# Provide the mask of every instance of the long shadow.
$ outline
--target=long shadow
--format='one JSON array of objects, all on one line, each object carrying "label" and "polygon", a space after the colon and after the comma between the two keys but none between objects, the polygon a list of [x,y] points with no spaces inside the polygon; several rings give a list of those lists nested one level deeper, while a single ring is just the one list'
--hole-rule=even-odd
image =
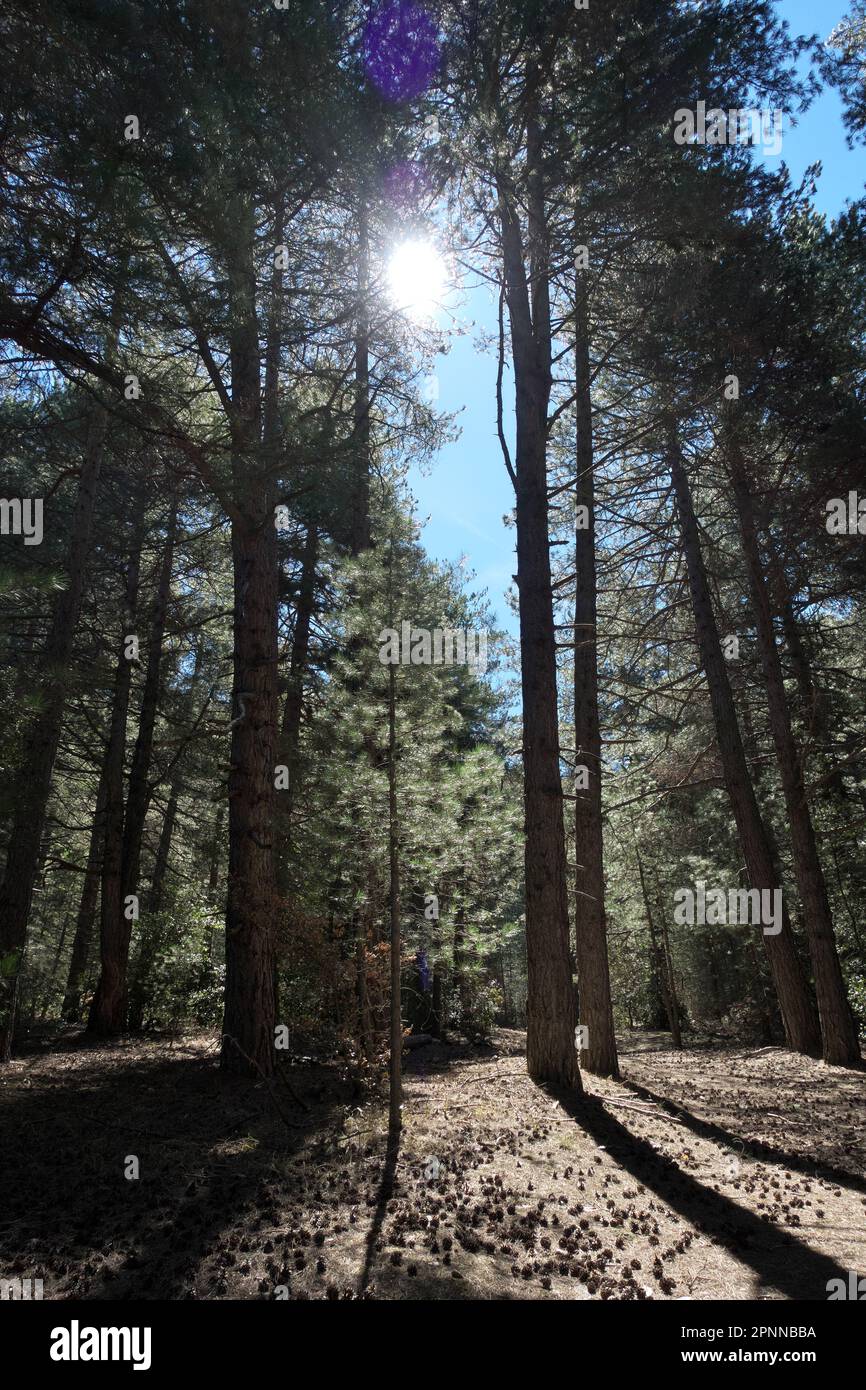
[{"label": "long shadow", "polygon": [[738,1261],[751,1267],[762,1285],[794,1300],[823,1301],[827,1296],[827,1282],[833,1278],[847,1279],[847,1273],[832,1258],[811,1249],[802,1241],[697,1181],[610,1115],[598,1100],[550,1088],[549,1092],[573,1120],[642,1184],[651,1189],[671,1208],[727,1249]]},{"label": "long shadow", "polygon": [[630,1089],[639,1098],[657,1105],[696,1135],[739,1150],[757,1160],[780,1164],[809,1177],[821,1179],[866,1194],[866,1178],[817,1158],[810,1158],[801,1154],[793,1153],[761,1140],[749,1140],[717,1124],[699,1118],[676,1102],[634,1081],[622,1079],[622,1084]]},{"label": "long shadow", "polygon": [[[230,1225],[239,1227],[239,1242],[266,1238],[266,1227],[279,1225],[278,1208],[291,1193],[275,1190],[274,1162],[291,1156],[320,1127],[327,1127],[329,1112],[320,1106],[291,1132],[274,1116],[269,1099],[247,1082],[222,1079],[212,1056],[129,1058],[118,1048],[117,1061],[103,1049],[94,1055],[93,1063],[68,1072],[60,1085],[56,1074],[34,1075],[34,1086],[6,1094],[0,1107],[0,1171],[4,1176],[0,1229],[0,1271],[29,1275],[43,1266],[46,1297],[81,1297],[87,1299],[162,1299],[221,1296],[204,1287],[188,1292],[202,1264]],[[129,1154],[139,1158],[140,1178],[127,1181],[123,1171]],[[242,1136],[252,1141],[238,1152],[219,1151]],[[232,1250],[226,1273],[246,1253]],[[68,1285],[69,1268],[78,1274],[77,1288]]]},{"label": "long shadow", "polygon": [[361,1296],[367,1291],[376,1257],[376,1245],[383,1228],[388,1202],[393,1194],[400,1149],[400,1131],[389,1133],[385,1161],[378,1189],[373,1219],[366,1238],[364,1266],[358,1280],[358,1291]]}]

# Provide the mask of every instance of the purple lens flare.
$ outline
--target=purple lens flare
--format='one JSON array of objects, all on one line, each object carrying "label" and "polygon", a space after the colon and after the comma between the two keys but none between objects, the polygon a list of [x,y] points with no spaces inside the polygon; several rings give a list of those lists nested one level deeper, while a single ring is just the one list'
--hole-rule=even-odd
[{"label": "purple lens flare", "polygon": [[424,10],[406,0],[396,0],[377,9],[367,23],[364,42],[364,63],[369,78],[388,101],[397,102],[413,99],[422,94],[429,85],[439,63],[439,46],[435,22]]}]

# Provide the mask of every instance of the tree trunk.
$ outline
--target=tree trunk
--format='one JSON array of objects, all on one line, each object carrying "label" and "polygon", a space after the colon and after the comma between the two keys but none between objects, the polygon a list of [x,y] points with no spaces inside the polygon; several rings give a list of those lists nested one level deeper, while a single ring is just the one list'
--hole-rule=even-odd
[{"label": "tree trunk", "polygon": [[162,560],[154,599],[146,669],[139,720],[138,734],[132,758],[125,813],[122,874],[124,897],[137,893],[143,837],[150,795],[149,781],[155,728],[160,689],[162,651],[170,592],[177,517],[177,500],[173,499],[169,516]]},{"label": "tree trunk", "polygon": [[809,730],[810,737],[816,737],[823,743],[829,736],[829,712],[825,692],[819,688],[814,679],[810,663],[794,611],[789,587],[782,563],[775,546],[770,539],[768,546],[771,584],[777,609],[782,621],[787,651],[792,664],[800,698],[802,716]]},{"label": "tree trunk", "polygon": [[668,954],[660,949],[641,857],[635,841],[635,850],[642,892],[650,937],[653,965],[674,1047],[678,1050],[682,1050],[682,1039],[680,1027],[679,1012]]},{"label": "tree trunk", "polygon": [[736,440],[730,443],[729,462],[748,574],[771,729],[789,824],[795,874],[802,907],[813,972],[823,1044],[823,1058],[827,1063],[850,1066],[860,1062],[859,1039],[847,998],[837,951],[831,910],[803,778],[801,752],[794,737],[759,544],[753,500]]},{"label": "tree trunk", "polygon": [[44,1021],[49,1008],[60,961],[67,936],[70,918],[68,911],[64,916],[60,935],[42,998],[42,1003],[39,1015],[39,1022]]},{"label": "tree trunk", "polygon": [[373,1027],[370,1006],[367,976],[367,922],[365,912],[359,908],[354,911],[352,922],[355,946],[355,987],[356,993],[358,1042],[361,1053],[367,1064],[372,1062],[374,1055]]},{"label": "tree trunk", "polygon": [[749,955],[752,965],[753,973],[757,989],[760,997],[763,1039],[767,1044],[772,1043],[779,1034],[778,1025],[778,1011],[766,987],[764,973],[761,969],[760,959],[756,950],[753,938],[749,938]]},{"label": "tree trunk", "polygon": [[238,195],[229,223],[237,234],[228,256],[234,498],[243,515],[232,523],[234,591],[234,716],[232,722],[229,785],[229,854],[226,923],[226,980],[221,1063],[225,1070],[246,1075],[271,1074],[274,1068],[276,893],[274,837],[276,806],[275,777],[278,716],[277,673],[278,578],[273,477],[261,461],[260,354],[253,250],[255,229],[252,208]]},{"label": "tree trunk", "polygon": [[460,1031],[468,1037],[469,1032],[470,1016],[469,991],[468,987],[465,921],[465,910],[462,900],[455,911],[453,942],[453,984],[456,988],[459,1004]]},{"label": "tree trunk", "polygon": [[370,547],[369,487],[370,447],[369,335],[369,243],[368,210],[366,194],[362,192],[359,199],[358,212],[357,310],[355,322],[355,380],[351,507],[350,516],[350,546],[353,556]]},{"label": "tree trunk", "polygon": [[176,822],[179,801],[180,787],[179,776],[176,771],[171,783],[170,793],[156,854],[147,910],[151,914],[157,914],[163,910],[165,898],[165,887],[169,863],[171,846]]},{"label": "tree trunk", "polygon": [[388,775],[389,813],[389,893],[390,915],[390,1055],[389,1078],[389,1139],[393,1143],[402,1126],[402,1042],[401,965],[400,882],[397,806],[396,674],[393,662],[389,665],[388,706],[389,734]]},{"label": "tree trunk", "polygon": [[84,981],[90,949],[99,893],[102,851],[105,829],[104,822],[107,792],[104,759],[98,788],[83,887],[79,906],[62,1010],[63,1019],[69,1023],[78,1022]]},{"label": "tree trunk", "polygon": [[[349,532],[349,548],[354,558],[370,547],[371,538],[369,507],[370,430],[369,368],[369,238],[366,193],[359,196],[359,226],[356,286],[357,302],[355,321],[355,367]],[[298,647],[298,681],[291,704],[286,703],[287,741],[290,751],[294,732],[295,768],[302,710],[303,672],[308,653],[309,627],[314,597],[317,534],[311,525],[307,530],[301,585],[293,644],[293,663],[296,642],[301,640],[304,648]],[[353,912],[351,929],[355,940],[355,972],[360,1052],[369,1063],[374,1055],[374,1027],[369,995],[367,971],[367,911],[362,904]],[[348,646],[349,669],[359,656],[362,644],[359,637],[353,635]],[[350,814],[354,833],[361,820],[360,807],[354,805]],[[356,597],[355,587],[350,584],[347,595],[350,604]],[[358,900],[362,879],[354,883],[354,900]],[[297,625],[308,608],[305,624],[299,629]],[[359,689],[361,684],[350,674],[351,685]],[[368,749],[366,755],[372,759],[372,751]]]},{"label": "tree trunk", "polygon": [[160,834],[147,909],[147,919],[142,930],[140,947],[129,992],[129,1030],[135,1032],[140,1031],[143,1023],[147,984],[163,938],[162,925],[155,919],[162,910],[165,882],[168,868],[171,845],[176,821],[179,797],[179,779],[176,772],[172,783],[167,807]]},{"label": "tree trunk", "polygon": [[120,638],[106,766],[106,803],[101,882],[100,923],[101,972],[88,1019],[88,1031],[99,1036],[115,1036],[123,1032],[126,1020],[127,968],[131,921],[125,914],[123,875],[124,820],[124,770],[127,725],[133,662],[125,655],[126,637],[135,632],[145,508],[145,489],[142,483],[136,503],[137,511],[126,580],[124,621]]},{"label": "tree trunk", "polygon": [[601,782],[602,752],[598,703],[598,661],[593,439],[587,304],[584,272],[578,270],[575,303],[576,430],[576,504],[573,699],[575,765],[587,768],[587,789],[575,789],[574,814],[575,887],[575,939],[581,1018],[588,1031],[588,1044],[582,1055],[582,1065],[597,1076],[618,1077],[618,1064],[611,998],[605,910]]},{"label": "tree trunk", "polygon": [[[684,550],[699,654],[708,685],[724,778],[745,859],[750,884],[753,889],[773,891],[780,883],[749,771],[714,612],[688,480],[682,459],[674,425],[669,425],[668,456]],[[820,1034],[817,1015],[797,952],[788,914],[784,908],[782,930],[776,935],[761,934],[778,998],[788,1047],[812,1056],[820,1054]]]},{"label": "tree trunk", "polygon": [[281,842],[278,863],[280,894],[284,897],[290,886],[292,816],[297,794],[300,736],[302,722],[304,677],[308,664],[310,631],[314,605],[318,540],[317,528],[311,522],[306,531],[291,650],[287,693],[284,706],[281,735],[282,759],[288,771],[288,786],[279,804],[280,817],[279,824]]},{"label": "tree trunk", "polygon": [[682,1014],[677,990],[667,922],[663,902],[659,894],[658,900],[659,908],[659,926],[662,942],[662,958],[667,980],[667,986],[670,1000],[672,1024],[671,1030],[675,1048],[682,1049]]},{"label": "tree trunk", "polygon": [[41,707],[25,734],[23,756],[16,781],[15,816],[8,844],[5,871],[0,891],[0,1046],[0,1064],[10,1059],[19,981],[55,759],[60,736],[67,686],[66,674],[79,617],[89,556],[97,487],[101,469],[106,422],[105,412],[97,407],[89,423],[71,529],[66,588],[55,601],[41,667],[44,681]]},{"label": "tree trunk", "polygon": [[441,1038],[445,1029],[444,1011],[443,971],[441,962],[437,959],[433,964],[432,991],[431,1020],[430,1030],[435,1038]]},{"label": "tree trunk", "polygon": [[556,649],[550,564],[546,456],[547,418],[551,379],[548,249],[544,216],[540,142],[537,121],[530,115],[527,138],[527,158],[531,177],[530,220],[530,263],[532,305],[524,255],[522,231],[507,177],[499,176],[499,213],[515,382],[516,426],[515,486],[523,728],[527,974],[527,1067],[534,1080],[580,1090],[574,1030],[562,789],[560,777]]}]

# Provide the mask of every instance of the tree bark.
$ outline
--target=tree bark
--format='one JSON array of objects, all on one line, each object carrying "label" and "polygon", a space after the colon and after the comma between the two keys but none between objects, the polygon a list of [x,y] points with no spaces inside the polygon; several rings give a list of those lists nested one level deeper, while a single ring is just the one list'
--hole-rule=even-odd
[{"label": "tree bark", "polygon": [[63,1019],[69,1023],[78,1022],[84,981],[90,949],[99,895],[102,850],[105,830],[104,822],[106,797],[105,756],[104,756],[91,831],[88,856],[69,966],[62,1010]]},{"label": "tree bark", "polygon": [[172,779],[169,798],[157,848],[147,910],[151,914],[158,914],[163,910],[165,898],[165,890],[169,864],[171,847],[176,823],[180,792],[180,778],[177,771]]},{"label": "tree bark", "polygon": [[[154,920],[148,920],[142,930],[140,947],[129,992],[129,1031],[140,1031],[143,1021],[148,979],[159,950],[163,935],[160,924]],[[159,839],[147,909],[148,919],[156,918],[162,909],[165,883],[179,800],[179,778],[176,773],[172,780],[171,789]]]},{"label": "tree bark", "polygon": [[350,519],[350,548],[354,556],[371,546],[369,507],[370,445],[371,432],[369,362],[370,349],[369,296],[369,217],[366,193],[362,192],[359,198],[358,215],[357,310],[355,324],[355,378],[351,508]]},{"label": "tree bark", "polygon": [[[369,370],[369,232],[366,192],[359,195],[359,225],[356,285],[357,301],[355,324],[355,365],[349,531],[349,549],[354,558],[370,547],[371,533],[369,511],[370,427]],[[293,645],[293,662],[295,641],[300,638],[304,645],[298,652],[298,681],[292,706],[287,700],[286,717],[291,722],[287,740],[290,747],[293,729],[295,733],[295,767],[302,709],[302,679],[308,651],[309,629],[314,593],[317,540],[315,531],[310,527],[306,535],[304,564]],[[363,903],[353,911],[351,928],[355,943],[355,972],[358,1010],[359,1050],[368,1063],[374,1054],[374,1028],[368,988],[367,963],[368,914]],[[361,640],[354,636],[349,642],[348,655],[350,664],[359,657]],[[351,815],[353,830],[361,821],[360,808],[354,805]],[[309,612],[305,626],[298,630],[297,625],[309,601]],[[355,587],[350,584],[347,595],[350,603],[356,598]],[[361,884],[360,878],[354,886],[356,902]],[[311,547],[309,571],[306,566],[307,547]],[[305,579],[309,586],[307,600],[304,596]],[[357,687],[361,683],[350,677],[352,684]]]},{"label": "tree bark", "polygon": [[668,952],[660,948],[642,861],[636,842],[635,849],[642,893],[650,936],[651,950],[654,970],[674,1047],[678,1050],[682,1050],[682,1039],[680,1027],[679,1012]]},{"label": "tree bark", "polygon": [[[783,565],[771,539],[768,544],[770,579],[776,607],[782,622],[786,646],[799,693],[802,717],[807,727],[810,741],[814,738],[823,744],[828,743],[830,735],[830,715],[827,696],[814,679],[810,662],[795,614],[790,591]],[[837,788],[844,796],[845,790],[843,784]]]},{"label": "tree bark", "polygon": [[290,885],[292,819],[297,793],[300,739],[303,708],[304,676],[308,665],[310,632],[314,605],[319,533],[311,522],[306,530],[291,649],[287,692],[283,712],[281,736],[283,761],[288,770],[288,786],[279,804],[280,815],[279,826],[281,844],[278,861],[280,895],[285,897]]},{"label": "tree bark", "polygon": [[748,575],[772,735],[789,824],[794,869],[802,907],[813,972],[823,1044],[823,1059],[830,1064],[853,1066],[861,1060],[857,1030],[848,1001],[836,947],[832,915],[803,777],[801,751],[794,736],[760,549],[754,503],[737,441],[729,438],[728,458]]},{"label": "tree bark", "polygon": [[465,910],[462,900],[455,910],[453,941],[453,987],[456,987],[459,1005],[460,1031],[468,1036],[469,1032],[470,1016],[469,991],[468,987],[465,918]]},{"label": "tree bark", "polygon": [[389,893],[390,915],[390,1054],[389,1077],[389,1139],[393,1144],[402,1127],[402,1037],[401,964],[400,879],[397,789],[396,688],[395,666],[389,664],[388,704],[389,738],[388,769],[389,825]]},{"label": "tree bark", "polygon": [[539,130],[530,101],[526,156],[530,173],[530,279],[527,275],[522,234],[509,177],[499,173],[499,215],[515,382],[516,430],[515,484],[523,730],[527,976],[527,1067],[535,1081],[581,1090],[574,1033],[562,789],[560,776],[556,649],[550,563],[546,457],[547,417],[551,383],[551,366],[548,249],[544,214]]},{"label": "tree bark", "polygon": [[[598,658],[593,441],[588,318],[584,272],[577,270],[575,306],[576,424],[576,504],[573,704],[575,765],[587,767],[587,789],[575,790],[574,815],[575,889],[575,940],[581,1021],[588,1029],[588,1047],[582,1051],[582,1065],[596,1076],[618,1077],[618,1063],[611,997],[605,907],[601,781],[602,753],[598,701]],[[584,507],[588,525],[581,526]]]},{"label": "tree bark", "polygon": [[125,614],[120,637],[106,765],[106,802],[101,881],[100,920],[100,947],[101,971],[88,1019],[88,1032],[101,1036],[115,1036],[123,1032],[126,1020],[126,972],[131,924],[125,913],[123,885],[124,811],[124,769],[127,726],[133,663],[125,654],[125,638],[135,632],[145,508],[145,488],[140,483],[130,556],[127,571],[124,602]]},{"label": "tree bark", "polygon": [[0,897],[0,1064],[10,1059],[19,983],[33,893],[66,697],[66,676],[79,617],[91,545],[92,528],[106,426],[106,413],[98,407],[90,419],[73,516],[67,566],[67,586],[55,601],[42,662],[43,698],[41,708],[28,728],[15,792],[15,815],[7,850],[6,863]]},{"label": "tree bark", "polygon": [[[737,715],[716,622],[689,483],[683,462],[674,424],[669,425],[668,456],[684,550],[699,653],[708,686],[724,777],[752,889],[773,891],[780,882],[744,752]],[[776,935],[761,934],[780,1007],[788,1047],[808,1055],[820,1055],[820,1035],[817,1014],[797,952],[788,914],[784,907],[781,931]]]},{"label": "tree bark", "polygon": [[255,231],[252,208],[238,195],[227,222],[236,232],[227,254],[229,286],[229,342],[232,389],[232,459],[234,499],[243,514],[231,524],[234,588],[234,716],[232,722],[229,782],[229,854],[226,923],[226,981],[221,1064],[226,1071],[247,1075],[270,1075],[274,1068],[276,892],[274,837],[276,805],[275,778],[278,715],[277,660],[278,566],[274,515],[275,493],[273,478],[261,455],[260,353],[253,250]]},{"label": "tree bark", "polygon": [[660,893],[659,893],[657,899],[659,907],[659,926],[662,944],[662,959],[666,972],[673,1024],[671,1029],[675,1048],[682,1049],[682,1013],[677,989],[668,929],[666,915]]},{"label": "tree bark", "polygon": [[[154,600],[137,739],[133,753],[125,810],[122,805],[123,767],[126,716],[124,711],[122,730],[118,729],[119,751],[112,746],[112,793],[106,820],[106,856],[103,862],[103,893],[110,891],[108,911],[116,916],[117,928],[102,932],[103,968],[89,1025],[90,1030],[104,1036],[122,1032],[127,1023],[129,952],[133,919],[127,915],[127,902],[137,895],[142,842],[150,797],[149,778],[160,687],[163,639],[170,591],[178,503],[173,499]],[[128,705],[132,663],[121,658],[116,695]],[[119,891],[114,884],[115,835],[121,834]],[[116,809],[112,801],[118,791],[122,801]],[[134,602],[129,612],[130,623],[134,622]],[[112,905],[117,895],[119,910]]]},{"label": "tree bark", "polygon": [[443,968],[441,963],[438,959],[433,964],[431,1016],[431,1031],[436,1038],[441,1038],[445,1030],[443,976]]},{"label": "tree bark", "polygon": [[137,893],[140,866],[142,842],[151,791],[149,781],[161,678],[162,652],[170,593],[177,518],[177,502],[175,497],[171,505],[162,559],[154,599],[137,739],[132,757],[125,814],[122,875],[124,896]]}]

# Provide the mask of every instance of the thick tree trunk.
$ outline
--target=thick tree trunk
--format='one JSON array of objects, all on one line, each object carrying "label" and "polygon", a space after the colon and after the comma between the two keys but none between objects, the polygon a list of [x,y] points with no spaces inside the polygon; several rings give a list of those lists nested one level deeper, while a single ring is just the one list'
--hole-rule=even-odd
[{"label": "thick tree trunk", "polygon": [[[684,550],[698,647],[708,685],[723,773],[752,889],[772,891],[780,885],[767,833],[761,816],[744,751],[736,711],[713,608],[690,489],[674,425],[670,425],[668,456]],[[820,1055],[820,1036],[817,1015],[797,952],[788,914],[784,908],[781,932],[775,935],[761,933],[781,1011],[787,1044],[793,1050],[812,1055]]]},{"label": "thick tree trunk", "polygon": [[[122,867],[122,891],[124,902],[130,895],[138,895],[142,843],[151,794],[149,778],[160,689],[163,645],[170,592],[177,519],[177,497],[172,502],[154,601],[138,732],[130,773],[124,824]],[[129,1002],[129,1027],[135,1031],[141,1028],[143,1004],[143,984],[158,949],[157,932],[149,922],[143,929],[136,971]],[[126,995],[131,923],[126,923],[120,963],[123,974],[123,991]],[[169,803],[172,825],[177,805],[176,789],[173,784]],[[161,850],[165,827],[159,841]]]},{"label": "thick tree trunk", "polygon": [[99,895],[102,851],[105,831],[106,781],[104,760],[98,788],[83,887],[78,910],[62,1010],[64,1020],[71,1023],[78,1021]]},{"label": "thick tree trunk", "polygon": [[753,500],[737,442],[730,441],[729,462],[748,574],[771,729],[789,823],[794,869],[802,907],[813,972],[823,1044],[823,1060],[838,1065],[856,1065],[860,1060],[858,1034],[847,998],[837,951],[831,909],[803,778],[801,751],[794,737],[759,544]]},{"label": "thick tree trunk", "polygon": [[[369,232],[366,194],[362,191],[359,197],[359,213],[356,290],[354,389],[350,511],[348,529],[349,548],[354,558],[370,547],[371,540],[369,508],[370,427],[369,366]],[[314,598],[317,534],[311,525],[307,530],[301,585],[293,644],[293,666],[297,644],[297,681],[286,704],[286,740],[290,754],[294,740],[294,760],[296,769],[302,710],[303,674],[308,655],[309,626]],[[368,908],[363,904],[352,913],[352,932],[355,942],[355,970],[358,1023],[358,1047],[367,1062],[372,1060],[375,1050],[375,1032],[368,986],[367,963]],[[360,655],[361,639],[352,637],[348,651],[350,665]],[[353,830],[360,825],[360,809],[356,804],[351,813]],[[359,877],[354,886],[356,900],[363,880]],[[354,587],[350,585],[347,597],[351,603],[355,597]],[[357,688],[361,683],[350,675],[350,682]]]},{"label": "thick tree trunk", "polygon": [[[264,391],[262,415],[262,456],[265,468],[273,479],[284,473],[285,461],[281,456],[282,432],[279,389],[282,339],[284,276],[281,260],[275,254],[271,279],[264,380]],[[274,870],[279,897],[284,898],[288,869],[287,856],[280,854],[282,832],[279,825],[274,827]],[[280,905],[277,904],[274,923],[273,1010],[274,1020],[280,1015],[278,937]],[[283,197],[279,196],[275,208],[273,233],[275,245],[282,245],[285,211]],[[280,805],[280,814],[285,809]]]},{"label": "thick tree trunk", "polygon": [[92,527],[106,425],[105,413],[97,408],[89,424],[71,529],[66,589],[56,598],[42,662],[43,692],[40,710],[28,728],[14,796],[15,814],[7,850],[5,871],[0,891],[0,1039],[0,1063],[10,1059],[19,981],[56,753],[59,741],[67,687],[66,675],[80,611],[91,544]]},{"label": "thick tree trunk", "polygon": [[562,790],[560,778],[556,649],[550,563],[546,458],[547,414],[551,384],[548,270],[538,124],[531,119],[526,149],[532,180],[530,231],[532,306],[520,225],[512,192],[504,175],[499,182],[499,206],[506,293],[510,323],[516,399],[516,523],[523,718],[527,980],[527,1067],[534,1080],[580,1090],[574,1028]]},{"label": "thick tree trunk", "polygon": [[575,765],[586,767],[588,787],[575,791],[574,849],[575,853],[575,941],[580,1004],[580,1023],[588,1027],[588,1046],[582,1053],[582,1066],[598,1076],[617,1077],[618,1065],[611,997],[605,907],[601,782],[602,752],[598,703],[598,655],[593,440],[587,305],[583,271],[578,271],[575,305],[576,423],[576,504],[573,704]]},{"label": "thick tree trunk", "polygon": [[229,790],[229,853],[226,934],[226,988],[222,1059],[228,1071],[271,1073],[274,1063],[274,966],[276,895],[273,844],[276,804],[275,789],[277,698],[275,677],[277,584],[272,529],[244,530],[235,525],[233,539],[236,600],[235,619],[234,674],[236,711],[232,732]]},{"label": "thick tree trunk", "polygon": [[124,812],[124,770],[127,725],[133,662],[125,655],[126,637],[135,633],[145,506],[143,484],[137,502],[138,509],[126,579],[124,622],[120,636],[106,767],[106,802],[101,881],[100,922],[100,945],[101,971],[88,1020],[88,1031],[99,1036],[115,1036],[123,1032],[126,1020],[127,965],[131,923],[125,912],[123,881]]},{"label": "thick tree trunk", "polygon": [[389,894],[390,916],[390,1054],[389,1077],[389,1139],[393,1145],[402,1125],[402,1044],[403,1038],[401,984],[401,958],[402,950],[400,912],[400,874],[397,793],[396,684],[395,665],[388,666],[389,677],[388,698],[389,738],[388,773],[389,815]]},{"label": "thick tree trunk", "polygon": [[274,986],[277,903],[274,843],[276,804],[275,780],[278,716],[277,669],[278,578],[273,479],[261,456],[260,353],[253,251],[255,227],[251,208],[239,196],[229,221],[237,235],[228,255],[234,497],[243,516],[232,521],[232,545],[234,584],[234,696],[229,783],[229,856],[226,922],[226,981],[221,1062],[225,1070],[246,1075],[271,1074],[274,1068],[275,990]]}]

